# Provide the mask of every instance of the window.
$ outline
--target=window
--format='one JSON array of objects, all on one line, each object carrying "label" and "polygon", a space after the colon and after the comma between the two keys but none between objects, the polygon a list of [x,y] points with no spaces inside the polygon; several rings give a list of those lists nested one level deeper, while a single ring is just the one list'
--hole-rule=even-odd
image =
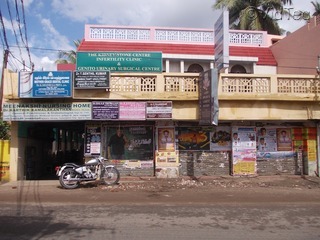
[{"label": "window", "polygon": [[232,67],[230,71],[230,73],[247,73],[245,68],[241,65],[238,64],[233,66]]},{"label": "window", "polygon": [[198,73],[203,72],[203,67],[201,65],[197,64],[191,64],[188,68],[187,72],[191,72]]}]

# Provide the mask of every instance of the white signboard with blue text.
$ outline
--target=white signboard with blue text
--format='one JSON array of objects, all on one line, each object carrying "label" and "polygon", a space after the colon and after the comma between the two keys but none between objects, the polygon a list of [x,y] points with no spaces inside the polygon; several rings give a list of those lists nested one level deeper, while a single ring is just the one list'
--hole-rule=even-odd
[{"label": "white signboard with blue text", "polygon": [[22,98],[67,98],[72,97],[72,71],[40,71],[38,72],[20,72],[19,77],[19,97]]}]

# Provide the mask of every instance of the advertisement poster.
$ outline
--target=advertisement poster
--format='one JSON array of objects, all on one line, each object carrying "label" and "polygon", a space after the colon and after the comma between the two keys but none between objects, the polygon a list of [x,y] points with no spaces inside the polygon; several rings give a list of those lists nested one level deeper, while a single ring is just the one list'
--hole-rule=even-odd
[{"label": "advertisement poster", "polygon": [[157,151],[156,152],[156,165],[157,167],[161,167],[178,166],[179,164],[178,158],[179,154],[178,151],[169,152]]},{"label": "advertisement poster", "polygon": [[227,127],[217,127],[211,132],[210,133],[210,150],[213,151],[231,151],[232,144],[231,137],[231,127],[225,126]]},{"label": "advertisement poster", "polygon": [[120,102],[119,105],[119,120],[145,120],[146,118],[146,103],[144,102]]},{"label": "advertisement poster", "polygon": [[100,155],[101,147],[101,127],[97,125],[88,125],[87,127],[86,125],[85,138],[85,155]]},{"label": "advertisement poster", "polygon": [[256,127],[232,127],[232,150],[233,172],[234,175],[247,175],[256,173],[256,156],[257,152],[256,147]]},{"label": "advertisement poster", "polygon": [[277,150],[280,151],[292,151],[292,142],[291,133],[291,129],[287,128],[278,128],[276,129],[277,133]]},{"label": "advertisement poster", "polygon": [[184,151],[182,150],[197,150],[202,151],[204,150],[209,151],[210,149],[210,132],[212,131],[212,127],[208,128],[204,127],[179,127],[178,130],[178,137],[177,135],[178,141],[178,150]]},{"label": "advertisement poster", "polygon": [[175,151],[175,141],[174,128],[172,127],[159,127],[158,130],[158,150],[161,151]]},{"label": "advertisement poster", "polygon": [[270,128],[260,127],[262,128],[257,128],[257,150],[260,152],[276,152],[277,150],[277,138],[276,129],[274,128]]},{"label": "advertisement poster", "polygon": [[[125,138],[126,142],[123,146],[123,159],[111,159],[114,160],[135,160],[148,161],[153,160],[153,151],[154,147],[153,134],[153,126],[125,126],[121,127],[117,126],[111,126],[107,128],[107,146],[110,142],[112,136],[116,135],[118,129],[120,128],[121,132]],[[112,147],[120,147],[118,146],[109,146]]]}]

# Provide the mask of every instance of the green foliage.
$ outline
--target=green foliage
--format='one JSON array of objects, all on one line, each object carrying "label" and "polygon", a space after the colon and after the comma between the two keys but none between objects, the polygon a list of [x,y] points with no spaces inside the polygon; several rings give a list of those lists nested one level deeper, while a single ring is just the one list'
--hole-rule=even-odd
[{"label": "green foliage", "polygon": [[1,118],[0,123],[0,139],[3,140],[10,140],[10,124],[8,122],[4,121]]},{"label": "green foliage", "polygon": [[313,16],[317,16],[320,15],[320,3],[317,1],[311,1],[312,6],[313,5],[315,13],[314,11]]},{"label": "green foliage", "polygon": [[54,62],[57,64],[73,63],[74,65],[76,62],[76,52],[81,43],[81,40],[74,40],[73,42],[75,46],[76,50],[62,51],[60,51],[58,55],[58,59]]},{"label": "green foliage", "polygon": [[283,30],[278,26],[277,19],[274,14],[276,13],[282,15],[279,17],[291,15],[284,7],[285,4],[292,4],[292,0],[216,0],[215,4],[212,6],[216,9],[225,9],[229,10],[229,18],[230,24],[232,29],[247,30],[261,30],[266,31],[270,34],[274,34],[278,35],[282,34]]}]

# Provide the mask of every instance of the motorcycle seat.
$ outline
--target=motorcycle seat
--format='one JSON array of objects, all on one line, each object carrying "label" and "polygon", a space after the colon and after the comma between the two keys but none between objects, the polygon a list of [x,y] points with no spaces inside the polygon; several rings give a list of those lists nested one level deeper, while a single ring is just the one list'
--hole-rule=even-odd
[{"label": "motorcycle seat", "polygon": [[81,166],[74,163],[66,163],[63,165],[67,166],[71,166],[76,168],[81,167]]}]

